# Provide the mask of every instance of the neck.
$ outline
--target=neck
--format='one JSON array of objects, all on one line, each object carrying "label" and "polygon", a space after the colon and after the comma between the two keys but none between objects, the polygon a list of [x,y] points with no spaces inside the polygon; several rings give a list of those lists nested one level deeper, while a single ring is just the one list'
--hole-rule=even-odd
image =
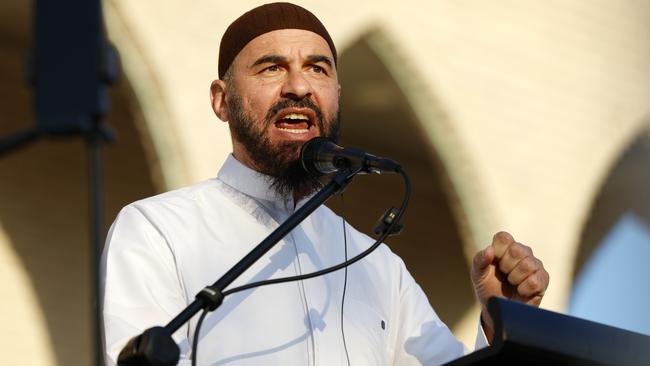
[{"label": "neck", "polygon": [[[290,194],[293,198],[294,205],[299,201],[312,193],[318,186],[317,180],[309,179],[304,177],[293,180],[290,178],[279,178],[266,172],[258,166],[252,158],[244,151],[234,149],[233,154],[236,160],[248,168],[266,176],[271,187],[280,196],[286,197]],[[304,174],[301,167],[297,167],[295,171],[299,169],[302,173],[298,175]],[[291,172],[286,173],[291,176]]]},{"label": "neck", "polygon": [[293,189],[294,208],[297,203],[297,202],[306,197],[314,191],[309,187],[305,185],[302,185]]}]

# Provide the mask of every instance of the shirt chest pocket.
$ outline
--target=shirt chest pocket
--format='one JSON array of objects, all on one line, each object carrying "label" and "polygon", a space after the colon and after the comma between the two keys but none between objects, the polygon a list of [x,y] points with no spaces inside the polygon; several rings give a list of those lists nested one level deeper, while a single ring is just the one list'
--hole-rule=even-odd
[{"label": "shirt chest pocket", "polygon": [[344,330],[347,347],[350,357],[350,363],[355,366],[360,365],[388,365],[388,343],[387,345],[389,326],[388,319],[380,314],[379,312],[366,303],[352,298],[346,298],[344,310]]}]

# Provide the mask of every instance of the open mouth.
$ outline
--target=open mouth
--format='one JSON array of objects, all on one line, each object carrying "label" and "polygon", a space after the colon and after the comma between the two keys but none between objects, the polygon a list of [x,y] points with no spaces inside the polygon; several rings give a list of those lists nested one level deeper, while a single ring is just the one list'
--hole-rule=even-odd
[{"label": "open mouth", "polygon": [[295,134],[306,134],[314,125],[315,114],[309,109],[302,109],[298,110],[294,109],[289,109],[284,111],[280,112],[279,117],[275,123],[276,128],[284,132]]}]

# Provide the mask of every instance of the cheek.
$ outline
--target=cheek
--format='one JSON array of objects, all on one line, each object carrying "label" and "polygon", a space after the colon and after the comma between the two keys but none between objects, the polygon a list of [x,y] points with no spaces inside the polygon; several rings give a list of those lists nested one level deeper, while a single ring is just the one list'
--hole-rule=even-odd
[{"label": "cheek", "polygon": [[334,112],[338,109],[339,93],[338,83],[333,80],[328,80],[324,81],[317,81],[312,84],[318,92],[319,100],[322,108],[327,108],[330,112],[334,111]]},{"label": "cheek", "polygon": [[237,85],[237,91],[241,98],[245,100],[248,108],[256,109],[260,104],[264,104],[266,100],[270,99],[278,85],[268,80],[260,79],[248,77],[244,77]]},{"label": "cheek", "polygon": [[334,115],[338,111],[339,107],[339,97],[337,92],[331,92],[323,95],[322,106],[323,112],[330,117]]},{"label": "cheek", "polygon": [[264,98],[261,98],[257,95],[251,95],[246,102],[246,108],[247,112],[252,119],[256,122],[261,121],[266,115],[268,109],[268,105]]},{"label": "cheek", "polygon": [[249,97],[247,102],[249,110],[258,118],[264,118],[269,110],[277,101],[276,95],[269,87],[262,84],[257,90],[251,93]]}]

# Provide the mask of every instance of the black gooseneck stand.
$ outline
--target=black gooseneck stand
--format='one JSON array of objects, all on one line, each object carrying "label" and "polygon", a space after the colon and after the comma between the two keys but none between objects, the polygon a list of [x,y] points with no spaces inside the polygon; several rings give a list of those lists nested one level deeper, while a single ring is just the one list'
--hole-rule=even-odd
[{"label": "black gooseneck stand", "polygon": [[131,339],[122,350],[118,358],[118,366],[172,366],[178,363],[180,355],[179,348],[172,338],[173,333],[200,311],[206,309],[212,312],[221,305],[223,298],[223,291],[229,285],[267,252],[310,214],[330,197],[345,187],[359,170],[342,169],[319,191],[274,231],[213,284],[204,288],[188,306],[164,327],[159,326],[148,329],[141,334]]}]

